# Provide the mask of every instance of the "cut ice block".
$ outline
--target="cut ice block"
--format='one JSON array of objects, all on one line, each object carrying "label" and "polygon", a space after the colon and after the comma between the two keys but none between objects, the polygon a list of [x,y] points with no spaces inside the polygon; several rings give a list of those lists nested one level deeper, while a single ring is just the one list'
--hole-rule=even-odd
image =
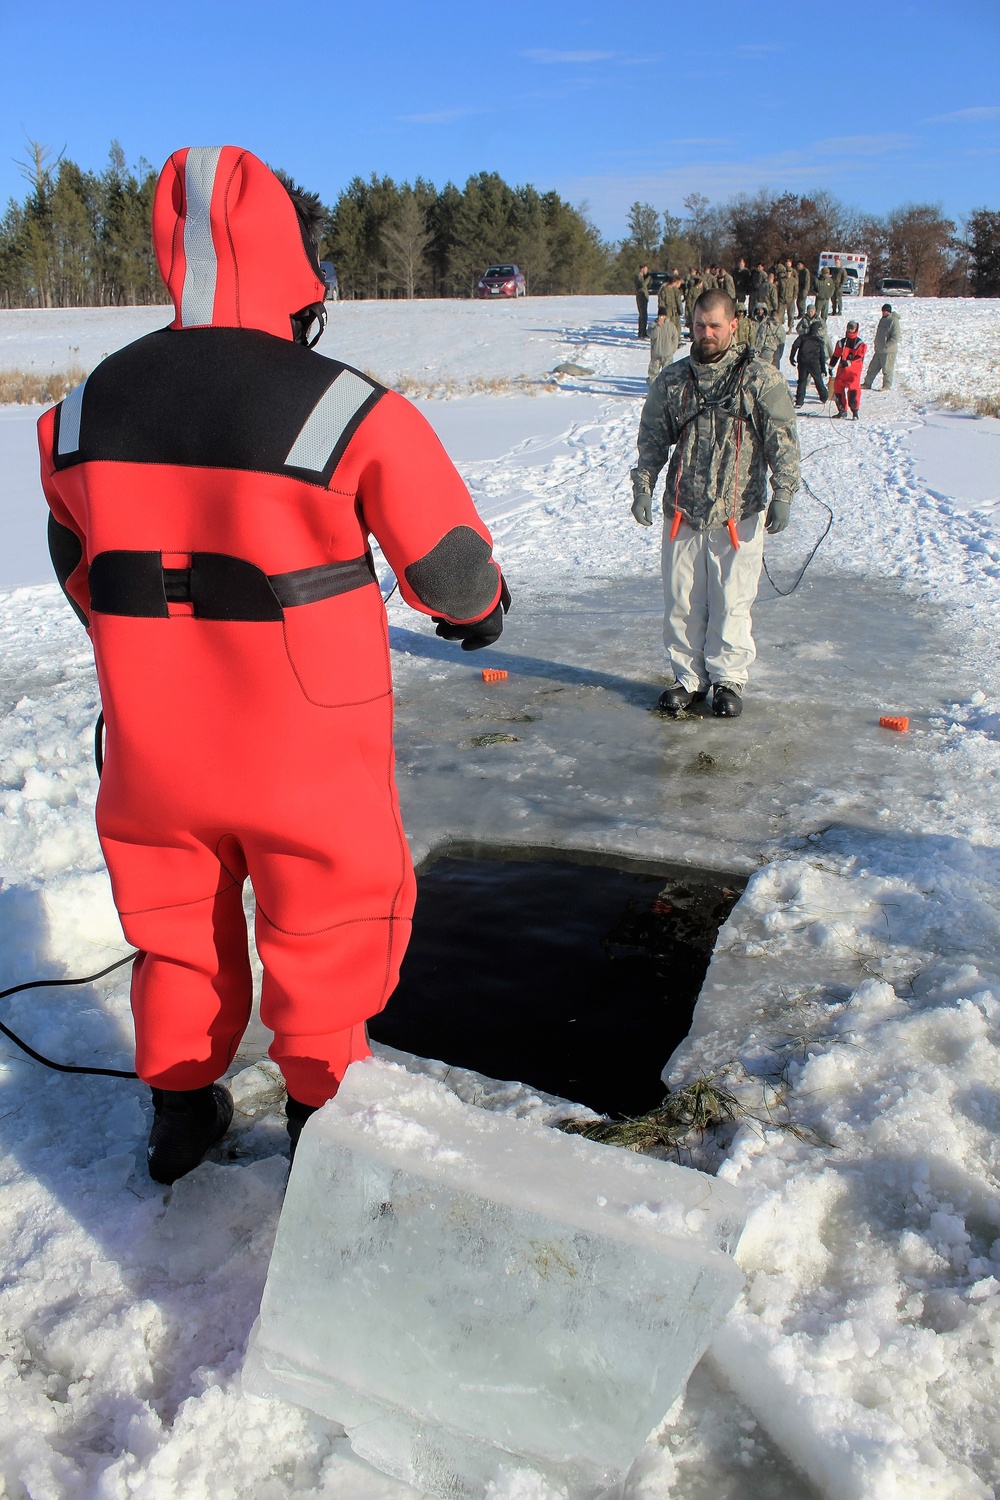
[{"label": "cut ice block", "polygon": [[343,1424],[356,1453],[383,1472],[441,1497],[479,1496],[503,1470],[527,1468],[591,1494],[620,1479],[676,1398],[744,1282],[731,1255],[746,1212],[739,1191],[704,1174],[464,1104],[440,1083],[374,1059],[352,1065],[337,1096],[309,1121],[298,1146],[255,1333],[244,1369],[244,1388],[253,1393],[290,1400]]}]

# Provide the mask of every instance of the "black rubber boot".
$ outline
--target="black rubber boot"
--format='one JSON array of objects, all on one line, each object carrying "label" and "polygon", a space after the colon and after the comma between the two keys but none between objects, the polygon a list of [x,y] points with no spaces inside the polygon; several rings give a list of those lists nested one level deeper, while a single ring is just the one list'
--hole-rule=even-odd
[{"label": "black rubber boot", "polygon": [[703,702],[707,696],[707,690],[688,691],[680,683],[675,681],[661,693],[658,704],[659,709],[671,717],[678,717],[693,704]]},{"label": "black rubber boot", "polygon": [[169,1185],[198,1166],[209,1149],[225,1134],[232,1121],[234,1109],[232,1096],[222,1084],[216,1083],[200,1089],[181,1091],[152,1089],[154,1116],[147,1152],[149,1174],[154,1181]]},{"label": "black rubber boot", "polygon": [[727,683],[718,683],[714,689],[712,709],[714,715],[724,717],[738,717],[743,711],[741,688],[736,685]]},{"label": "black rubber boot", "polygon": [[295,1151],[304,1125],[310,1116],[315,1113],[318,1107],[301,1103],[289,1095],[286,1100],[286,1127],[290,1142],[290,1160],[294,1160]]}]

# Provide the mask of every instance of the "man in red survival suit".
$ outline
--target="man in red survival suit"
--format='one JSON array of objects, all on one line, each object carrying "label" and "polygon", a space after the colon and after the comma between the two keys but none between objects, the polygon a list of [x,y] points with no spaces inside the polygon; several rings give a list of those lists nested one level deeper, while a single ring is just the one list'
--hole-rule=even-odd
[{"label": "man in red survival suit", "polygon": [[265,970],[260,1009],[288,1087],[288,1126],[293,1146],[307,1116],[334,1094],[349,1062],[368,1055],[365,1022],[391,995],[409,935],[415,885],[395,790],[388,628],[368,543],[375,535],[409,605],[438,619],[438,633],[473,650],[498,638],[510,597],[465,486],[426,421],[405,399],[307,345],[309,331],[323,316],[316,199],[288,187],[251,153],[227,146],[177,151],[160,175],[153,210],[154,251],[177,312],[171,325],[114,353],[39,423],[42,479],[50,510],[50,548],[59,581],[92,636],[107,732],[96,823],[125,935],[140,951],[131,980],[138,1074],[154,1091],[148,1167],[155,1180],[169,1183],[193,1168],[232,1121],[232,1100],[218,1081],[235,1054],[251,1011],[251,977],[241,891],[248,876],[256,896],[256,943]]}]

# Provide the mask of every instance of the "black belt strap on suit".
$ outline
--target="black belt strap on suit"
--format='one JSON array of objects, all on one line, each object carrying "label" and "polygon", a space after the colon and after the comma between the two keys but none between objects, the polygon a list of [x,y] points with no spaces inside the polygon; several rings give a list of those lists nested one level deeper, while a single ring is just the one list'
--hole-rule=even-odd
[{"label": "black belt strap on suit", "polygon": [[366,586],[377,580],[371,555],[270,575],[244,559],[214,552],[193,552],[190,568],[164,568],[160,551],[104,551],[95,557],[89,569],[90,606],[94,612],[129,617],[168,618],[170,603],[192,604],[194,618],[231,621],[282,621],[285,609],[310,604]]}]

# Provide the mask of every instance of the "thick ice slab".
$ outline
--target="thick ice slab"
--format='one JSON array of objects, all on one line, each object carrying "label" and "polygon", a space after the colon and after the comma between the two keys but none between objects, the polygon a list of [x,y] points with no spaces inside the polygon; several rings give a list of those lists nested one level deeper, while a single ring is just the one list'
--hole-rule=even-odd
[{"label": "thick ice slab", "polygon": [[351,1067],[338,1096],[310,1121],[300,1143],[279,1226],[259,1321],[243,1373],[246,1390],[299,1403],[345,1425],[355,1451],[379,1469],[436,1495],[479,1497],[502,1470],[521,1466],[594,1493],[622,1476],[677,1396],[742,1286],[743,1277],[730,1255],[744,1223],[742,1195],[706,1175],[465,1105],[440,1083],[374,1060]]}]

